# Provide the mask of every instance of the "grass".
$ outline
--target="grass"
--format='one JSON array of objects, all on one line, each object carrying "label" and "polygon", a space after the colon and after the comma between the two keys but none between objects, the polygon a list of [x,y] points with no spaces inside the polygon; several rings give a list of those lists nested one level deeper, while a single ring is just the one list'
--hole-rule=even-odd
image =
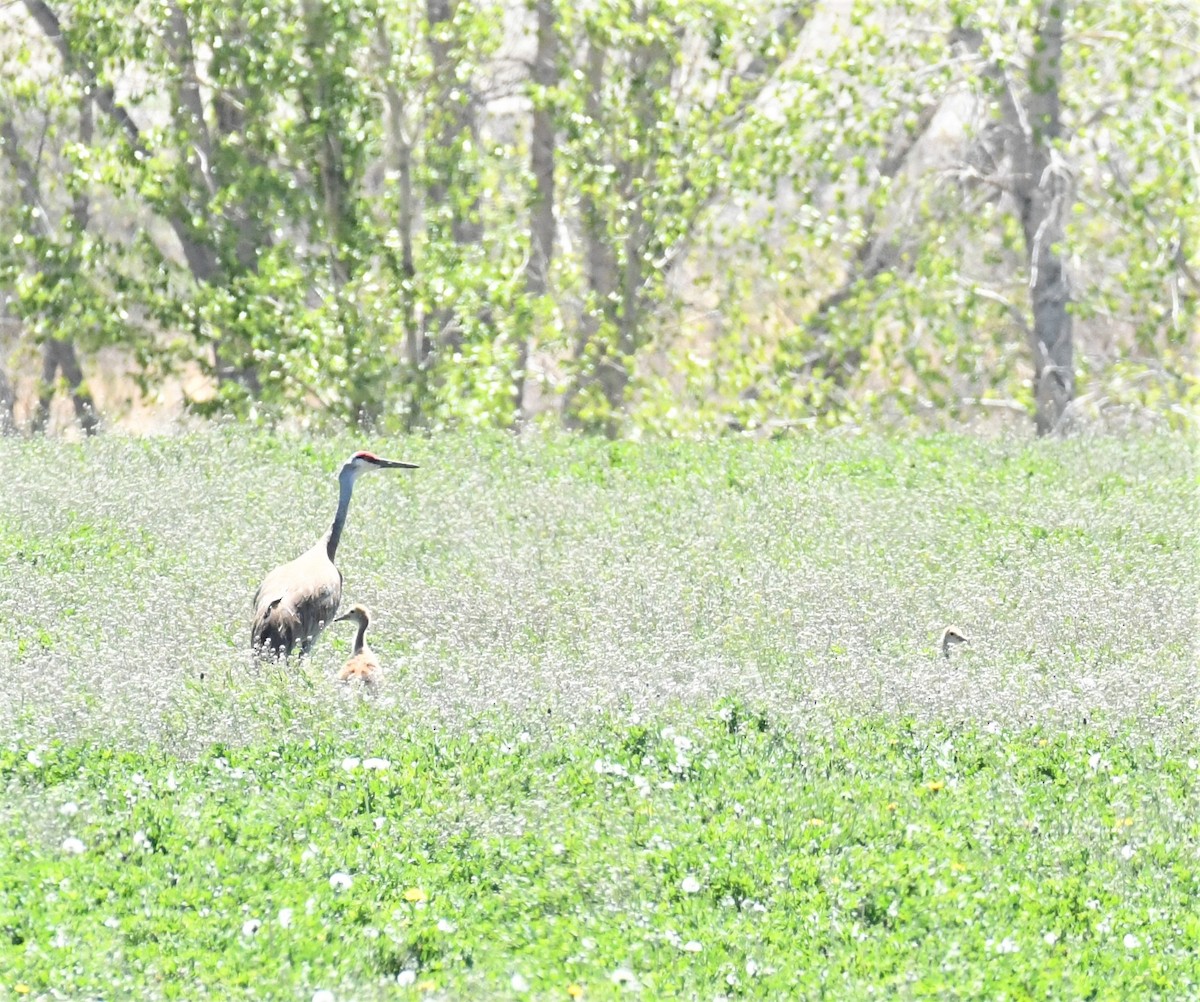
[{"label": "grass", "polygon": [[[361,699],[331,684],[354,632],[326,634],[309,664],[284,672],[249,668],[248,599],[262,574],[318,537],[333,509],[335,466],[358,442],[291,440],[226,430],[175,439],[1,442],[0,691],[9,725],[0,752],[0,993],[1,998],[604,998],[1200,998],[1200,716],[1196,692],[1197,478],[1189,442],[1169,437],[1010,444],[958,438],[628,444],[556,439],[457,438],[370,444],[423,465],[411,475],[379,474],[360,483],[340,558],[349,601],[376,611],[372,640],[389,673],[379,698]],[[973,638],[950,662],[936,655],[937,634],[952,621]]]}]

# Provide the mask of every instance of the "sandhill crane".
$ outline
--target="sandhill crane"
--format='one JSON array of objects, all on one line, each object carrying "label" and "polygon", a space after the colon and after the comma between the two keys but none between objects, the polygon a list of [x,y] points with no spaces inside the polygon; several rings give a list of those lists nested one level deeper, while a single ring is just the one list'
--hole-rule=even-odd
[{"label": "sandhill crane", "polygon": [[941,643],[941,650],[944,657],[949,659],[951,648],[959,645],[969,643],[968,639],[960,630],[952,626],[947,628],[942,632]]},{"label": "sandhill crane", "polygon": [[358,628],[352,654],[337,675],[338,681],[345,682],[360,681],[371,688],[381,680],[382,670],[378,656],[365,643],[365,634],[370,621],[369,611],[361,605],[355,605],[348,612],[336,618],[335,622],[348,621],[357,622]]},{"label": "sandhill crane", "polygon": [[398,468],[415,469],[416,464],[383,459],[369,452],[359,451],[348,458],[340,469],[338,476],[340,490],[336,512],[329,530],[308,550],[295,559],[272,570],[263,581],[255,595],[252,631],[252,648],[258,656],[270,658],[289,657],[298,644],[302,656],[307,654],[326,625],[332,621],[340,602],[342,587],[342,576],[334,561],[344,526],[355,482],[360,475],[371,470]]}]

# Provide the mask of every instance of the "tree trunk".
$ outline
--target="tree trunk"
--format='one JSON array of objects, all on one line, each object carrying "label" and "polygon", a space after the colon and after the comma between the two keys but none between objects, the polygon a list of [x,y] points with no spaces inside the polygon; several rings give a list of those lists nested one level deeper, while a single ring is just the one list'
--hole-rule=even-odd
[{"label": "tree trunk", "polygon": [[[531,138],[531,168],[533,191],[530,207],[530,257],[526,272],[526,293],[531,300],[541,299],[549,292],[549,272],[554,250],[555,216],[555,117],[547,92],[558,81],[558,39],[555,0],[536,0],[536,29],[537,45],[532,69],[533,107]],[[516,422],[521,424],[525,417],[525,390],[532,332],[522,331],[514,380],[514,407]]]},{"label": "tree trunk", "polygon": [[[995,171],[995,154],[1007,153],[1011,175],[1001,187],[1015,202],[1024,237],[1033,325],[1025,325],[1035,371],[1036,429],[1039,436],[1056,432],[1074,395],[1073,327],[1070,310],[1071,295],[1065,262],[1059,248],[1065,236],[1065,225],[1075,197],[1072,172],[1053,145],[1061,133],[1061,100],[1063,35],[1069,0],[1044,0],[1034,36],[1027,72],[1027,93],[1024,106],[1004,68],[993,62],[985,70],[999,94],[1003,141],[994,151],[987,150],[985,176]],[[954,37],[976,52],[985,40],[978,29],[958,28]]]},{"label": "tree trunk", "polygon": [[82,370],[73,343],[68,339],[48,338],[42,343],[43,369],[38,401],[31,425],[34,432],[44,432],[49,426],[50,407],[53,397],[57,373],[60,372],[69,389],[76,417],[86,436],[94,435],[98,429],[98,418],[90,394],[84,385]]},{"label": "tree trunk", "polygon": [[324,3],[316,0],[305,0],[304,7],[306,42],[315,91],[310,105],[302,90],[301,101],[310,128],[319,134],[316,164],[329,254],[331,278],[339,288],[350,280],[349,242],[355,227],[350,189],[340,131],[343,124],[334,112],[335,99],[329,67],[325,65],[322,56],[329,42],[330,25],[324,21]]},{"label": "tree trunk", "polygon": [[[599,381],[607,400],[616,392],[619,376],[611,371],[606,345],[598,335],[605,326],[615,327],[616,299],[618,284],[618,264],[603,206],[588,185],[580,194],[584,248],[584,268],[590,302],[580,320],[580,328],[575,348],[575,360],[580,369],[566,393],[562,404],[564,421],[569,427],[580,428],[585,425],[579,414],[577,406],[579,396],[592,383]],[[602,112],[602,91],[607,51],[597,39],[589,41],[585,70],[587,85],[584,114],[593,121],[601,121]],[[611,434],[616,424],[609,418],[606,429]],[[603,383],[607,375],[610,385]]]},{"label": "tree trunk", "polygon": [[1018,197],[1029,268],[1028,282],[1032,301],[1037,433],[1044,436],[1057,430],[1074,393],[1073,333],[1070,309],[1071,294],[1065,264],[1059,248],[1065,236],[1065,222],[1075,196],[1072,175],[1053,145],[1060,135],[1063,34],[1068,0],[1048,0],[1042,10],[1029,67],[1029,95],[1028,120],[1018,123],[1024,142],[1019,144]]},{"label": "tree trunk", "polygon": [[[92,399],[84,384],[82,372],[73,342],[65,338],[48,338],[42,343],[43,370],[38,402],[31,424],[34,431],[44,431],[47,426],[57,373],[61,370],[82,429],[89,436],[97,432],[98,420]],[[32,224],[45,241],[54,241],[49,219],[42,202],[40,185],[34,165],[24,156],[15,128],[9,119],[0,119],[0,143],[16,174],[25,204],[37,210],[31,213]],[[81,240],[89,222],[89,205],[86,193],[79,191],[72,200],[71,242]],[[85,94],[80,103],[80,141],[86,145],[92,140],[93,122],[89,98]],[[9,420],[11,424],[11,400],[9,406]]]},{"label": "tree trunk", "polygon": [[[428,158],[432,176],[427,188],[430,231],[435,234],[443,228],[438,216],[449,215],[449,235],[461,262],[475,252],[482,241],[483,231],[477,187],[473,172],[461,166],[465,149],[473,159],[478,143],[477,98],[470,83],[459,79],[459,48],[453,37],[453,22],[458,0],[426,0],[426,16],[432,65],[433,102],[439,127]],[[451,307],[441,307],[430,315],[432,338],[423,345],[424,361],[434,349],[451,354],[462,348],[462,333]]]},{"label": "tree trunk", "polygon": [[416,273],[413,242],[415,211],[413,180],[413,145],[406,119],[407,109],[404,92],[395,84],[392,75],[393,55],[386,21],[381,17],[376,30],[376,50],[382,82],[381,89],[385,112],[384,122],[387,164],[396,177],[396,224],[399,241],[399,257],[389,247],[387,251],[391,268],[400,278],[399,309],[404,345],[404,360],[407,370],[406,429],[411,432],[420,424],[425,393],[423,335],[416,297]]},{"label": "tree trunk", "polygon": [[7,435],[14,434],[16,430],[14,416],[15,395],[11,383],[3,369],[0,369],[0,435]]}]

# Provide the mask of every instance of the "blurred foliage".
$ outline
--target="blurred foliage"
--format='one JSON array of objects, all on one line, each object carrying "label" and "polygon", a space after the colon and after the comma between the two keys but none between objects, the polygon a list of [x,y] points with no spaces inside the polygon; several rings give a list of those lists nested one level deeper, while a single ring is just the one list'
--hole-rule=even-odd
[{"label": "blurred foliage", "polygon": [[[196,410],[319,423],[363,422],[385,428],[515,425],[532,412],[603,432],[771,429],[877,421],[956,422],[992,408],[1032,412],[1028,267],[1004,177],[998,94],[1026,79],[1038,3],[777,4],[769,0],[603,0],[583,6],[554,2],[556,83],[533,85],[534,5],[372,0],[139,4],[124,0],[30,1],[0,12],[0,79],[6,179],[24,161],[37,175],[40,205],[7,183],[0,199],[0,289],[29,338],[69,337],[86,353],[111,344],[130,350],[146,391],[197,362],[216,389]],[[1195,127],[1197,22],[1187,2],[1076,3],[1069,9],[1058,151],[1076,187],[1065,251],[1073,280],[1079,413],[1119,403],[1178,426],[1190,423],[1200,396],[1193,358],[1200,338],[1200,146]],[[534,108],[551,110],[556,124],[556,241],[547,296],[531,294],[524,279],[531,253],[530,119]],[[525,407],[516,388],[527,351],[534,398]],[[96,124],[89,139],[81,129],[80,103],[91,100]],[[81,229],[71,211],[82,199],[90,210]]]}]

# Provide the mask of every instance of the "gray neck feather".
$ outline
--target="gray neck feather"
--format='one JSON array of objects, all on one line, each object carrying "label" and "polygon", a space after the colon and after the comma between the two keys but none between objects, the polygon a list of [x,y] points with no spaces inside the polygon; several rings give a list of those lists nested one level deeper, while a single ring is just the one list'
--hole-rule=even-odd
[{"label": "gray neck feather", "polygon": [[368,623],[366,619],[360,619],[353,650],[353,656],[361,653],[365,645],[365,633],[367,629]]},{"label": "gray neck feather", "polygon": [[355,475],[347,469],[339,477],[340,492],[337,509],[330,529],[326,539],[326,547],[328,556],[331,562],[334,560],[346,520],[354,485]]}]

